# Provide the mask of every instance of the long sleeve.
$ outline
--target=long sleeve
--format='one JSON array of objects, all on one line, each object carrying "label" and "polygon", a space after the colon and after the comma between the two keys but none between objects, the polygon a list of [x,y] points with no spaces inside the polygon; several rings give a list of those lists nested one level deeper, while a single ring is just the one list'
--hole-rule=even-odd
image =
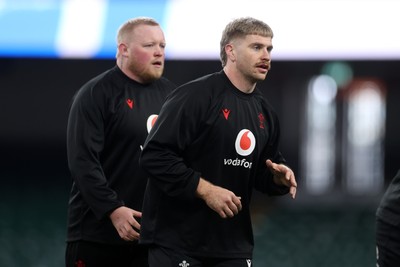
[{"label": "long sleeve", "polygon": [[102,218],[109,212],[119,206],[123,205],[122,201],[118,200],[115,191],[110,188],[101,164],[101,154],[104,147],[105,135],[104,116],[106,116],[105,108],[103,107],[105,100],[91,88],[88,84],[87,87],[76,95],[72,104],[68,121],[67,134],[67,142],[68,162],[72,177],[83,198],[98,219]]},{"label": "long sleeve", "polygon": [[266,160],[269,159],[275,163],[281,164],[285,164],[286,162],[279,149],[280,137],[280,130],[279,121],[276,115],[272,110],[268,103],[264,102],[264,106],[269,106],[266,108],[267,120],[273,123],[269,123],[269,132],[270,138],[261,155],[259,164],[258,173],[255,178],[255,188],[259,191],[265,193],[269,195],[283,195],[289,193],[289,188],[285,186],[275,184],[273,180],[273,175],[266,166]]},{"label": "long sleeve", "polygon": [[148,84],[142,84],[130,79],[116,66],[95,77],[80,88],[73,100],[70,110],[67,131],[67,148],[68,162],[73,182],[69,200],[68,217],[68,241],[85,240],[99,242],[109,242],[115,244],[123,244],[127,242],[120,238],[108,216],[110,212],[122,205],[134,210],[142,211],[144,193],[147,182],[147,175],[139,166],[139,159],[142,148],[149,131],[168,95],[176,86],[164,77]]},{"label": "long sleeve", "polygon": [[196,101],[196,97],[192,95],[190,90],[180,88],[180,90],[175,90],[166,101],[155,124],[146,141],[141,155],[140,164],[149,174],[152,181],[163,191],[168,195],[173,196],[193,198],[200,178],[200,173],[188,166],[182,157],[187,148],[193,142],[199,130],[199,126],[202,120],[201,115],[203,109],[207,109],[200,102]]},{"label": "long sleeve", "polygon": [[[279,125],[274,125],[276,117],[270,116],[268,107],[264,107],[261,93],[257,91],[247,94],[235,88],[223,71],[199,78],[179,87],[170,95],[161,110],[158,118],[146,141],[141,155],[140,164],[149,175],[144,201],[140,242],[144,244],[156,244],[205,257],[250,257],[253,246],[253,241],[249,203],[251,202],[252,193],[259,170],[266,171],[266,167],[261,167],[261,158],[278,155],[278,147],[276,143],[279,132],[274,130]],[[241,198],[243,207],[240,213],[232,219],[223,219],[200,198],[194,197],[200,176],[214,185],[225,188]],[[276,192],[271,176],[264,175],[262,180],[257,181],[262,189],[269,193]]]}]

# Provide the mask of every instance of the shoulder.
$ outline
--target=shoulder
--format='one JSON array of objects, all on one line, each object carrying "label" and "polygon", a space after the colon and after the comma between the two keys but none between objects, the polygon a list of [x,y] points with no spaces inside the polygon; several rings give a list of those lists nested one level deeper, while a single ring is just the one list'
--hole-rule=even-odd
[{"label": "shoulder", "polygon": [[253,93],[253,97],[254,99],[261,108],[263,117],[269,125],[269,130],[274,131],[279,131],[280,126],[279,117],[276,111],[273,106],[268,100],[267,98],[260,90],[256,89]]},{"label": "shoulder", "polygon": [[209,74],[203,76],[193,80],[185,84],[187,86],[198,86],[211,85],[211,86],[224,84],[224,78],[225,76],[222,71],[221,72],[217,72]]},{"label": "shoulder", "polygon": [[276,114],[276,113],[274,108],[268,100],[266,96],[257,88],[256,89],[253,93],[253,95],[254,99],[262,105],[263,109],[265,109],[272,113]]},{"label": "shoulder", "polygon": [[188,82],[180,86],[176,90],[178,94],[185,94],[189,95],[193,97],[203,97],[214,93],[225,86],[226,84],[224,80],[224,75],[219,72],[208,74]]},{"label": "shoulder", "polygon": [[106,86],[115,82],[117,73],[115,72],[114,68],[112,68],[101,73],[91,79],[84,84],[83,85],[79,90],[80,91],[87,93],[87,91],[92,91],[93,89],[100,88]]},{"label": "shoulder", "polygon": [[162,90],[169,92],[170,92],[176,88],[177,87],[175,83],[174,83],[168,79],[164,77],[161,77],[161,78],[155,81],[154,84],[154,85]]},{"label": "shoulder", "polygon": [[207,110],[215,97],[216,93],[220,88],[224,86],[218,73],[213,73],[201,77],[186,83],[176,88],[167,98],[165,105],[166,107],[183,111],[191,112],[195,113],[198,112],[202,113]]},{"label": "shoulder", "polygon": [[170,86],[172,86],[176,87],[176,85],[171,81],[167,78],[166,77],[162,77],[156,81],[158,82],[158,83]]},{"label": "shoulder", "polygon": [[81,86],[77,91],[73,97],[73,103],[77,104],[90,106],[91,105],[97,105],[101,103],[104,103],[104,99],[109,98],[112,93],[113,89],[111,88],[116,88],[116,82],[117,84],[119,79],[118,77],[119,75],[115,68],[110,69],[105,71],[94,77]]}]

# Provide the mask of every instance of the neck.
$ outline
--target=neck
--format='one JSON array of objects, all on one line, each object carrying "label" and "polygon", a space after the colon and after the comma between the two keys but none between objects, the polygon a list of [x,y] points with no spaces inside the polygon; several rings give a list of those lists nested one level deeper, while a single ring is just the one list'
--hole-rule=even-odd
[{"label": "neck", "polygon": [[135,82],[144,83],[146,82],[141,79],[141,78],[136,75],[128,68],[127,69],[127,65],[122,59],[118,59],[117,61],[117,65],[122,72],[131,79],[137,81]]},{"label": "neck", "polygon": [[232,67],[225,66],[223,69],[228,78],[231,82],[236,88],[244,93],[250,94],[254,91],[256,84],[256,82],[252,82],[236,69],[230,68]]}]

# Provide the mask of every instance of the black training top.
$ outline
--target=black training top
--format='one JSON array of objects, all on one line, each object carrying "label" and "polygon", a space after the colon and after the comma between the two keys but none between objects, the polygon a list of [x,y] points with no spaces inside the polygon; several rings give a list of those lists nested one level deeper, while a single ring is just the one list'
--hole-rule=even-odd
[{"label": "black training top", "polygon": [[384,195],[381,200],[380,205],[379,205],[376,213],[377,217],[386,222],[395,226],[400,226],[400,169],[392,180]]},{"label": "black training top", "polygon": [[[252,94],[245,94],[234,87],[223,71],[197,79],[176,89],[167,99],[151,132],[146,140],[140,163],[150,175],[145,195],[141,231],[141,243],[158,245],[182,251],[192,256],[207,257],[240,258],[251,257],[253,248],[253,237],[249,206],[253,188],[272,195],[288,193],[288,188],[279,187],[273,183],[271,174],[266,167],[265,160],[269,158],[278,163],[285,162],[278,149],[279,137],[278,118],[257,88]],[[243,210],[233,218],[223,219],[206,205],[204,201],[196,197],[195,193],[200,176],[216,185],[229,189],[242,199]]]},{"label": "black training top", "polygon": [[67,142],[68,162],[73,182],[69,203],[67,241],[83,240],[115,244],[126,243],[119,236],[108,216],[111,211],[118,207],[123,205],[141,212],[144,191],[147,181],[147,177],[139,167],[139,158],[145,139],[167,96],[175,87],[171,82],[164,78],[158,80],[150,84],[141,84],[127,77],[116,65],[115,67],[99,75],[84,85],[75,95],[71,106],[67,130]]}]

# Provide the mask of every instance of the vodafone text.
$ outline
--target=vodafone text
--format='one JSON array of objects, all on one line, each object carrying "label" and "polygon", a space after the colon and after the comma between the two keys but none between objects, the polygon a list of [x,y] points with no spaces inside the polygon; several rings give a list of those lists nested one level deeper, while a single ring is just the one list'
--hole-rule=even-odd
[{"label": "vodafone text", "polygon": [[228,165],[237,166],[241,167],[248,168],[250,169],[252,165],[252,162],[248,162],[247,160],[243,158],[244,159],[235,158],[237,159],[224,159],[224,165]]}]

